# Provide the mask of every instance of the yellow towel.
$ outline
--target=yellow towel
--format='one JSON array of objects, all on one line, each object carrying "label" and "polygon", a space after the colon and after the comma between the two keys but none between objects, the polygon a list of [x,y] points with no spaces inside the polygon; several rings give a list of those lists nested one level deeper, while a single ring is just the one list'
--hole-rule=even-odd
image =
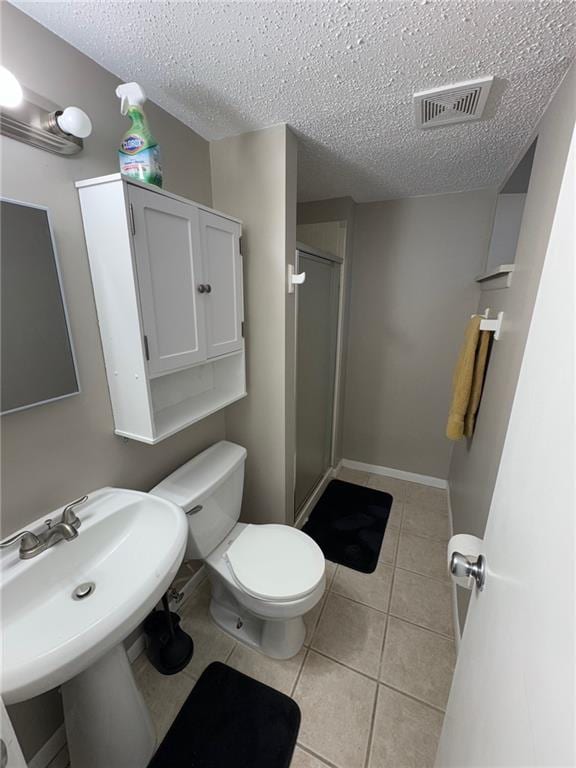
[{"label": "yellow towel", "polygon": [[481,317],[473,316],[470,320],[466,329],[464,342],[462,346],[453,377],[453,396],[446,429],[446,436],[452,440],[460,440],[464,435],[471,437],[474,430],[475,417],[480,401],[489,345],[489,331],[480,332]]},{"label": "yellow towel", "polygon": [[490,340],[490,331],[480,331],[480,339],[476,356],[472,385],[472,389],[466,414],[464,432],[466,437],[471,438],[474,432],[476,414],[478,409],[482,392]]}]

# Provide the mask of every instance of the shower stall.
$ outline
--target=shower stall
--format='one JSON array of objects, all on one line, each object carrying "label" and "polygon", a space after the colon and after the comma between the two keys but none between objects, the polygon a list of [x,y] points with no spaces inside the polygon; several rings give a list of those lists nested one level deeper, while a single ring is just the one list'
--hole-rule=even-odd
[{"label": "shower stall", "polygon": [[306,273],[305,282],[298,287],[296,315],[297,319],[296,372],[296,452],[295,475],[295,512],[297,517],[334,462],[334,444],[336,425],[336,412],[339,352],[341,332],[340,316],[341,312],[342,274],[343,258],[340,254],[322,250],[309,245],[299,244],[297,254],[297,270]]}]

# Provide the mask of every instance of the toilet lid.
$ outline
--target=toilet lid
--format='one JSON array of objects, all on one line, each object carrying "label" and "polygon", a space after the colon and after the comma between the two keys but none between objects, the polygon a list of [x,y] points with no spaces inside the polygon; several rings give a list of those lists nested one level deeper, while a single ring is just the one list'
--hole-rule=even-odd
[{"label": "toilet lid", "polygon": [[265,525],[248,525],[234,541],[224,555],[232,572],[239,585],[249,594],[260,599],[275,601],[289,601],[304,597],[315,589],[323,577],[325,569],[325,560],[322,552],[318,546],[308,535],[297,529],[284,525],[269,524]]}]

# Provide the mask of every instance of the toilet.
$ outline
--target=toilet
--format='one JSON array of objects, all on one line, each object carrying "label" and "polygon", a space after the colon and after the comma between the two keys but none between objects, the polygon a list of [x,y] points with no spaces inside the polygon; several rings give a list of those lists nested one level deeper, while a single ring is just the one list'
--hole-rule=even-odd
[{"label": "toilet", "polygon": [[188,519],[188,540],[185,560],[202,559],[207,568],[211,584],[210,614],[219,627],[238,640],[272,658],[287,659],[296,655],[303,645],[306,633],[303,616],[319,602],[325,590],[325,559],[319,547],[308,535],[293,527],[276,524],[245,524],[239,522],[243,490],[246,448],[227,441],[221,441],[183,465],[149,492],[154,495],[170,500],[182,508]]}]

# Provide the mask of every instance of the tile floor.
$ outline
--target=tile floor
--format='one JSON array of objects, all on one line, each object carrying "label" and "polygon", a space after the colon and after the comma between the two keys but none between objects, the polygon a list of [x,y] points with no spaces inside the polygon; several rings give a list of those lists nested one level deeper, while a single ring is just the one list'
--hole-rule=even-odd
[{"label": "tile floor", "polygon": [[283,662],[271,660],[235,642],[217,628],[208,615],[209,585],[206,580],[182,607],[182,626],[194,637],[195,655],[188,668],[177,676],[163,677],[152,668],[143,654],[134,664],[136,679],[151,710],[161,740],[204,667],[217,659],[294,697],[302,710],[302,722],[292,768],[425,768],[432,767],[455,662],[450,584],[445,567],[445,548],[449,530],[445,491],[343,468],[338,478],[393,493],[394,502],[377,570],[369,576],[328,562],[327,589],[323,600],[306,616],[307,634],[304,648],[295,658]]}]

